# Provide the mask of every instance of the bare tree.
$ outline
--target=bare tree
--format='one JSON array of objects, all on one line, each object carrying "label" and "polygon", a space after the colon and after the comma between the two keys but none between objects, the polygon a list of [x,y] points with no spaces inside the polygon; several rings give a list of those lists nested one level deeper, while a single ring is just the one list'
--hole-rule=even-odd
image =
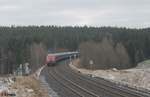
[{"label": "bare tree", "polygon": [[44,44],[42,43],[36,44],[38,43],[34,43],[31,47],[30,50],[31,58],[30,62],[31,60],[30,64],[31,62],[31,67],[33,71],[40,67],[41,66],[45,64],[46,54],[47,56],[47,50]]},{"label": "bare tree", "polygon": [[7,74],[8,72],[8,68],[7,70],[8,67],[8,63],[7,65],[8,58],[6,57],[8,57],[6,52],[4,48],[0,48],[0,74]]},{"label": "bare tree", "polygon": [[118,65],[122,65],[119,67],[123,68],[127,68],[131,67],[130,64],[130,59],[128,54],[124,46],[120,43],[118,43],[115,48],[116,49],[116,53],[118,58]]},{"label": "bare tree", "polygon": [[131,66],[129,66],[130,62],[130,59],[126,50],[122,44],[120,43],[118,43],[115,47],[115,45],[111,38],[104,38],[100,43],[98,42],[91,41],[83,43],[80,45],[81,61],[81,65],[79,66],[87,68],[91,68],[89,61],[92,60],[93,62],[92,68],[98,69],[98,68],[102,69],[115,68],[127,68]]}]

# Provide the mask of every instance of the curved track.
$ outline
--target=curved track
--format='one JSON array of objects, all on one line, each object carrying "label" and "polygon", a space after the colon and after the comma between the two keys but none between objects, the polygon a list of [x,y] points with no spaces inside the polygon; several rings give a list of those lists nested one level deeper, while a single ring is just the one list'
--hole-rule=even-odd
[{"label": "curved track", "polygon": [[113,83],[100,78],[99,79],[93,78],[83,75],[80,74],[71,70],[69,66],[68,65],[64,65],[60,64],[53,67],[46,68],[45,73],[47,77],[46,77],[48,82],[53,89],[57,92],[60,97],[150,97],[150,94],[143,91],[139,91],[126,87],[121,87],[116,84]]}]

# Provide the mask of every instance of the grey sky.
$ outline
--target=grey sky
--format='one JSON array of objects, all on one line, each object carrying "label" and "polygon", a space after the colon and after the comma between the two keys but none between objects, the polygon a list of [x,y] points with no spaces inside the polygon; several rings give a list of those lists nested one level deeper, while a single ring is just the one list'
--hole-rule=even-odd
[{"label": "grey sky", "polygon": [[0,25],[8,26],[11,25],[59,25],[64,26],[73,25],[73,26],[77,25],[81,26],[85,25],[94,26],[110,26],[133,27],[131,28],[136,27],[140,28],[145,27],[149,27],[150,25],[150,0],[0,0]]}]

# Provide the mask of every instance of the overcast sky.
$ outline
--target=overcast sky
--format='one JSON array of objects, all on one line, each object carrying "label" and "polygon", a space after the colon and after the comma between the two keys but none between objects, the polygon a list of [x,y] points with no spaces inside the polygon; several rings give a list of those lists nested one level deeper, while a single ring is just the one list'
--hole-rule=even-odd
[{"label": "overcast sky", "polygon": [[134,28],[134,27],[138,28],[149,27],[150,25],[150,0],[0,0],[0,25],[6,26],[15,25],[53,25],[70,26],[68,25],[77,26],[75,25],[81,26],[85,25],[94,26],[112,26],[127,27]]}]

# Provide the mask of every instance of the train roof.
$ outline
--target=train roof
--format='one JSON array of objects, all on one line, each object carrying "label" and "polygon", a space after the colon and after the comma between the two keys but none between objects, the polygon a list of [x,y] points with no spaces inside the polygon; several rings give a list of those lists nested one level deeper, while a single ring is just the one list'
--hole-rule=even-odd
[{"label": "train roof", "polygon": [[55,53],[50,53],[47,55],[54,55],[55,56],[68,54],[78,54],[80,52],[77,51],[75,52],[67,52]]}]

